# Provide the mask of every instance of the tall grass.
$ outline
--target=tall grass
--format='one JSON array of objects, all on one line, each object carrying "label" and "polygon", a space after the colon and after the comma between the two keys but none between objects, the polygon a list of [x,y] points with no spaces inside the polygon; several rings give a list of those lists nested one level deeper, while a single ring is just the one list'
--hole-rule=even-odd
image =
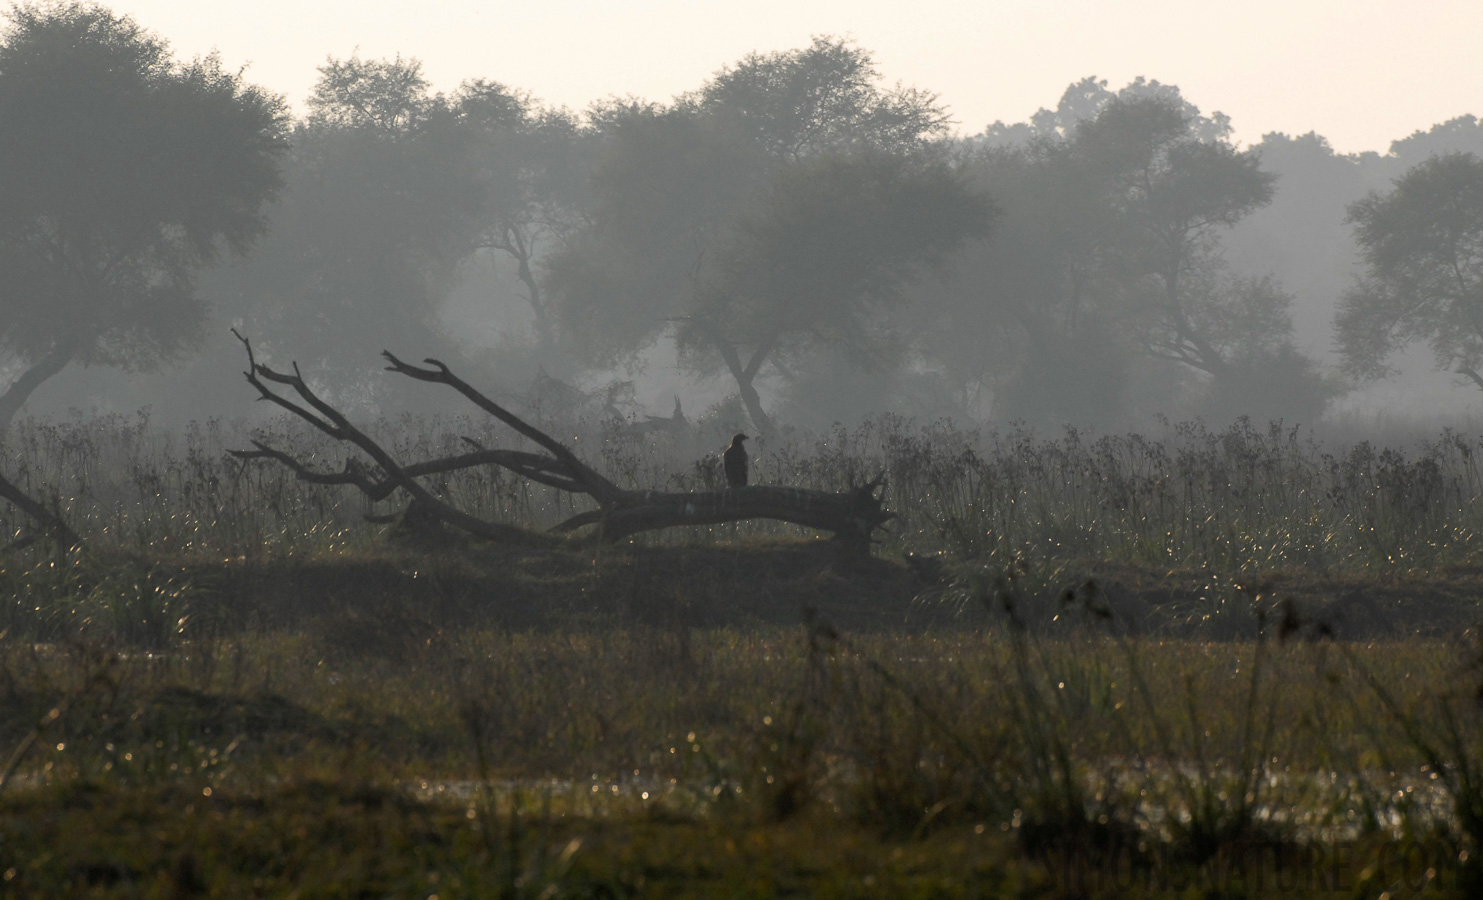
[{"label": "tall grass", "polygon": [[[965,431],[945,422],[922,424],[888,416],[830,434],[761,441],[753,460],[755,481],[838,491],[886,472],[889,507],[899,515],[886,550],[1006,564],[1017,557],[1039,567],[1065,560],[1103,559],[1168,568],[1200,568],[1225,574],[1298,568],[1320,572],[1378,573],[1470,565],[1478,561],[1476,536],[1483,532],[1483,439],[1447,432],[1407,447],[1323,446],[1297,429],[1258,428],[1244,421],[1220,432],[1195,424],[1170,425],[1162,435],[1041,435],[1027,430]],[[374,509],[352,489],[299,484],[286,469],[266,462],[244,464],[224,454],[257,438],[330,470],[343,465],[344,449],[295,422],[281,421],[254,428],[212,419],[174,435],[154,430],[145,418],[106,417],[66,423],[23,419],[0,443],[0,465],[22,488],[58,507],[90,543],[143,553],[223,558],[352,550],[376,533],[362,518]],[[680,491],[717,488],[714,456],[725,439],[704,433],[641,435],[612,420],[542,423],[622,485]],[[551,525],[588,502],[490,468],[464,470],[430,481],[432,488],[477,516],[538,528]],[[376,423],[372,431],[404,461],[459,452],[461,436],[499,447],[512,439],[484,420],[404,418]],[[753,522],[646,537],[687,542],[803,532],[783,523]],[[24,525],[14,510],[0,508],[0,529],[11,534]]]},{"label": "tall grass", "polygon": [[413,793],[467,815],[471,835],[432,841],[445,872],[459,869],[452,849],[472,838],[489,876],[513,882],[529,869],[554,878],[570,871],[573,821],[619,822],[639,831],[667,821],[692,829],[717,821],[722,835],[806,821],[817,835],[859,833],[910,845],[938,834],[1003,836],[1028,860],[1118,856],[1199,868],[1227,853],[1266,847],[1282,853],[1337,840],[1409,840],[1476,856],[1475,783],[1478,714],[1454,703],[1451,719],[1427,712],[1465,655],[1434,642],[1351,648],[1339,659],[1319,645],[1267,636],[1230,644],[1163,643],[1107,632],[1051,641],[1019,628],[992,634],[851,636],[817,623],[790,630],[612,629],[589,633],[515,634],[473,630],[421,644],[393,666],[374,656],[346,655],[320,636],[258,635],[195,643],[163,656],[82,643],[43,647],[0,642],[0,733],[20,783],[0,794],[0,824],[8,800],[24,810],[37,790],[87,790],[89,810],[119,796],[213,797],[216,804],[244,804],[263,816],[304,814],[294,791],[332,803],[311,834],[333,827],[334,803],[380,791],[377,809],[407,803]]},{"label": "tall grass", "polygon": [[[324,606],[280,631],[251,625],[251,610],[222,603],[223,585],[197,581],[195,562],[375,556],[369,504],[348,489],[300,484],[281,466],[239,463],[225,453],[257,438],[331,470],[342,466],[344,449],[291,421],[251,428],[215,420],[169,435],[142,418],[16,422],[0,447],[0,471],[66,516],[92,549],[0,551],[0,808],[27,811],[38,791],[94,791],[94,797],[236,798],[245,816],[284,814],[266,833],[338,833],[360,821],[416,863],[395,878],[421,878],[424,863],[452,881],[515,896],[585,879],[581,837],[556,820],[622,818],[643,827],[786,828],[814,820],[907,844],[944,831],[1002,841],[1029,859],[1130,848],[1142,866],[1161,848],[1186,866],[1203,866],[1233,848],[1411,837],[1477,862],[1483,817],[1483,721],[1468,651],[1437,640],[1337,646],[1274,602],[1259,576],[1288,568],[1369,577],[1475,565],[1483,441],[1449,432],[1407,447],[1325,446],[1292,429],[1177,425],[1156,436],[974,431],[885,417],[848,430],[759,443],[755,480],[839,490],[886,472],[897,521],[885,553],[942,554],[953,577],[943,600],[990,610],[984,630],[880,635],[842,634],[816,617],[805,628],[694,629],[673,613],[695,599],[608,571],[601,553],[590,560],[593,592],[628,593],[629,612],[540,631],[507,630],[456,579],[460,559],[420,559],[407,566],[432,592],[400,597],[396,585],[337,607],[323,590],[285,599],[236,591],[232,599]],[[641,435],[608,421],[542,423],[620,484],[675,490],[713,489],[722,434]],[[1212,618],[1233,610],[1219,644],[1139,636],[1085,565],[1101,561],[1201,573]],[[487,468],[450,474],[430,486],[474,514],[537,528],[559,521],[585,502]],[[405,461],[459,452],[463,435],[495,447],[510,438],[480,420],[404,418],[375,424],[374,434]],[[646,537],[678,543],[797,533],[791,526],[760,522]],[[468,809],[423,808],[406,799],[409,783],[439,786]],[[1026,623],[1047,596],[1066,627],[1051,635]],[[0,509],[0,534],[25,526],[10,509]]]}]

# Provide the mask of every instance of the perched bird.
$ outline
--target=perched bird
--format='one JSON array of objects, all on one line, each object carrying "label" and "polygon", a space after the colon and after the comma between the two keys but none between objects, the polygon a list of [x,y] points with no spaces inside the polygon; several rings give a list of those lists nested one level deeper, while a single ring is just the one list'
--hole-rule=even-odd
[{"label": "perched bird", "polygon": [[724,470],[729,488],[745,486],[748,481],[748,455],[743,445],[745,441],[749,439],[747,435],[738,432],[733,438],[730,445],[722,454]]}]

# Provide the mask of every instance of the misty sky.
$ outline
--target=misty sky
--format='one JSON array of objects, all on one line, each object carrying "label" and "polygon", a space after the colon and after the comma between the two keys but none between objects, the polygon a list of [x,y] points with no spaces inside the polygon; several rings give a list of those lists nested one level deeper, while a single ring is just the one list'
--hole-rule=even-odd
[{"label": "misty sky", "polygon": [[232,69],[249,62],[248,77],[301,103],[326,56],[419,57],[437,90],[450,90],[467,77],[485,77],[530,91],[545,102],[580,108],[611,93],[661,101],[697,86],[714,71],[750,52],[804,47],[813,34],[848,35],[875,53],[886,79],[937,91],[965,133],[979,132],[993,120],[1022,121],[1041,106],[1052,106],[1069,83],[1096,74],[1115,88],[1140,75],[1176,84],[1205,112],[1220,110],[1232,116],[1238,139],[1250,144],[1269,131],[1322,133],[1339,151],[1386,150],[1391,141],[1464,113],[1483,114],[1483,2],[1476,0],[917,0],[896,3],[882,0],[543,0],[516,4],[479,0],[122,0],[106,4],[168,39],[178,56],[190,57],[217,49]]}]

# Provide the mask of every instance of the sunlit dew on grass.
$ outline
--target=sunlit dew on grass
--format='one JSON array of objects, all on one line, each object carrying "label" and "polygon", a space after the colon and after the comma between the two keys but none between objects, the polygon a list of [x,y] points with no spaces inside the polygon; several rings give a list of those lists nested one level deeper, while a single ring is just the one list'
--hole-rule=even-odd
[{"label": "sunlit dew on grass", "polygon": [[[220,760],[234,733],[212,744],[189,729],[253,724],[252,753],[280,739],[296,753],[309,744],[335,762],[369,758],[394,770],[397,788],[474,810],[489,787],[502,811],[549,796],[573,815],[607,815],[663,801],[721,816],[727,802],[759,803],[789,775],[820,805],[884,817],[871,803],[899,795],[916,818],[943,801],[996,782],[1028,740],[1061,741],[1086,794],[1074,810],[1172,829],[1197,819],[1186,788],[1210,782],[1212,805],[1227,810],[1253,792],[1251,820],[1296,823],[1316,834],[1357,834],[1370,822],[1392,830],[1449,817],[1442,777],[1358,756],[1385,711],[1353,676],[1331,692],[1308,659],[1282,656],[1271,682],[1310,703],[1272,707],[1286,747],[1271,765],[1242,786],[1242,685],[1253,669],[1251,645],[1173,641],[1133,645],[1150,672],[1147,703],[1129,688],[1128,657],[1117,643],[1048,642],[1018,670],[1002,632],[954,647],[867,640],[810,651],[801,632],[778,636],[737,629],[712,635],[655,625],[641,640],[596,628],[560,637],[542,633],[473,637],[456,628],[424,632],[423,610],[384,620],[386,608],[350,605],[301,636],[199,641],[185,652],[170,603],[191,601],[195,586],[151,573],[33,551],[0,556],[0,594],[11,607],[0,629],[45,629],[50,685],[26,686],[49,704],[66,695],[76,711],[37,739],[26,772],[158,779],[243,770]],[[768,482],[835,490],[884,470],[897,525],[876,552],[894,563],[913,553],[944,567],[948,577],[983,576],[961,592],[982,605],[996,574],[1014,570],[1015,589],[1056,591],[1090,560],[1141,566],[1195,586],[1190,618],[1211,622],[1251,600],[1260,576],[1275,569],[1359,576],[1476,563],[1478,458],[1423,445],[1392,457],[1357,448],[1321,448],[1280,431],[1190,429],[1163,437],[1029,435],[884,420],[770,448],[758,458]],[[135,423],[99,420],[76,433],[64,454],[28,453],[28,490],[60,497],[96,552],[150,548],[155,573],[178,573],[199,562],[239,568],[250,562],[402,551],[362,516],[393,510],[395,499],[373,508],[349,489],[301,484],[275,465],[223,459],[222,448],[248,445],[240,425],[166,442]],[[594,421],[554,427],[577,447],[603,447],[597,464],[626,483],[706,490],[702,459],[717,443],[635,440]],[[436,485],[448,498],[497,519],[542,529],[572,514],[571,499],[493,471],[467,471]],[[79,620],[106,621],[116,641],[159,642],[159,649],[128,647],[93,684],[77,673],[106,667],[65,661]],[[970,820],[1021,832],[1059,793],[1019,788]],[[449,452],[476,425],[429,418],[400,434],[408,461]],[[288,422],[258,434],[337,469],[344,457]],[[735,541],[800,533],[790,527],[759,521],[655,541]],[[126,742],[129,716],[141,709],[183,740]],[[417,563],[397,566],[424,589],[440,572],[419,547]],[[697,645],[678,662],[644,644],[680,635]],[[498,770],[478,775],[470,722],[477,724]],[[1155,723],[1166,730],[1172,759],[1150,750]],[[1424,651],[1375,644],[1365,660]],[[215,781],[192,792],[220,800],[231,786]],[[1422,677],[1383,671],[1384,684],[1412,685]],[[15,655],[3,671],[24,674],[36,665]],[[19,421],[20,440],[40,440],[38,424]],[[1115,787],[1139,799],[1114,809]],[[6,518],[3,534],[22,534],[25,524]],[[1393,734],[1388,755],[1409,753]],[[1409,686],[1396,707],[1417,702]],[[1099,762],[1125,760],[1106,775]]]}]

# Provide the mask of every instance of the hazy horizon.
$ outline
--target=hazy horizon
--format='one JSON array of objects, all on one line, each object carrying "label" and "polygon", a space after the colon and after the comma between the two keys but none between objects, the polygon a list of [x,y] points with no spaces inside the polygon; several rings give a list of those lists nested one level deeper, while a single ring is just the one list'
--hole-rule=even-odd
[{"label": "hazy horizon", "polygon": [[[588,194],[605,167],[617,179],[624,145],[645,161],[664,157],[652,147],[615,143],[613,153],[589,154],[571,136],[540,144],[542,157],[484,155],[488,134],[456,128],[448,143],[408,141],[405,155],[356,157],[359,137],[305,154],[326,122],[305,122],[283,162],[289,201],[273,206],[271,228],[242,265],[224,264],[200,273],[208,336],[169,371],[149,376],[70,364],[36,394],[29,411],[163,406],[178,420],[214,412],[239,397],[240,348],[227,326],[249,330],[265,358],[291,353],[339,384],[340,396],[376,406],[362,371],[388,342],[464,362],[481,380],[517,394],[554,376],[613,400],[623,390],[629,414],[668,416],[677,397],[690,414],[751,396],[755,420],[773,403],[795,420],[827,423],[887,410],[1011,420],[1040,416],[1149,422],[1155,414],[1232,416],[1297,396],[1306,419],[1398,412],[1421,419],[1472,412],[1477,388],[1420,345],[1388,356],[1400,377],[1354,384],[1341,377],[1334,316],[1362,269],[1345,210],[1435,152],[1483,149],[1483,124],[1469,122],[1405,143],[1397,157],[1343,160],[1311,140],[1263,139],[1266,134],[1321,135],[1338,151],[1377,150],[1473,112],[1479,71],[1464,38],[1483,31],[1483,8],[1429,8],[1401,15],[1395,2],[1300,4],[1298,9],[1188,10],[1163,0],[1000,2],[968,8],[930,0],[908,19],[879,3],[754,4],[745,15],[715,5],[567,3],[500,12],[461,0],[431,0],[411,12],[387,2],[231,5],[129,0],[109,6],[165,40],[178,60],[218,51],[224,67],[287,97],[300,117],[326,59],[418,59],[434,92],[480,77],[575,111],[615,94],[662,104],[717,83],[716,74],[756,53],[798,54],[819,36],[854,59],[869,52],[882,76],[868,90],[884,98],[896,83],[933,93],[966,138],[996,123],[1022,124],[1090,74],[1116,92],[1140,77],[1174,86],[1205,113],[1230,116],[1238,145],[1261,146],[1259,166],[1276,193],[1250,193],[1237,220],[1196,248],[1211,304],[1258,313],[1248,334],[1206,342],[1218,359],[1171,372],[1156,369],[1184,359],[1142,352],[1158,324],[1156,307],[1110,341],[1072,315],[1059,338],[1017,332],[1013,304],[1056,304],[1053,278],[1020,284],[995,252],[1042,253],[1045,272],[1057,271],[1057,253],[1112,240],[1111,231],[1056,249],[1059,229],[1036,217],[1064,202],[1036,172],[963,157],[961,173],[1011,215],[941,271],[947,286],[896,299],[927,304],[912,328],[884,312],[870,323],[903,343],[853,349],[897,355],[877,371],[820,340],[793,348],[799,359],[741,371],[761,387],[750,393],[680,353],[664,324],[704,292],[662,289],[635,293],[627,310],[620,283],[572,276],[579,256],[603,273],[655,260],[661,287],[672,272],[647,247],[592,244],[626,229],[599,228],[596,221],[707,221],[723,237],[750,200],[728,194],[712,209],[647,189],[600,206]],[[1036,363],[1085,338],[1083,370],[1117,377],[1071,380]],[[518,209],[530,253],[485,241],[509,201]],[[1221,382],[1238,350],[1288,354]],[[1143,290],[1133,275],[1108,271],[1103,306]],[[722,155],[697,183],[724,185],[741,169]],[[23,348],[16,358],[0,358],[0,384],[9,384],[31,360]],[[582,330],[596,308],[633,327]],[[323,320],[336,322],[336,341],[302,341]],[[1249,387],[1271,372],[1292,376],[1271,390]],[[1101,154],[1091,130],[1066,136]],[[1090,116],[1109,93],[1067,111]],[[904,231],[930,235],[938,220],[929,218]],[[653,182],[671,184],[673,169],[661,162]],[[1107,397],[1083,403],[1090,386],[1107,385]],[[1094,188],[1073,202],[1103,203]],[[495,169],[468,171],[474,157]]]},{"label": "hazy horizon", "polygon": [[1053,107],[1066,86],[1091,74],[1117,87],[1141,76],[1177,85],[1201,109],[1230,115],[1240,143],[1255,144],[1266,132],[1319,133],[1339,152],[1387,151],[1391,142],[1460,115],[1478,114],[1477,91],[1483,71],[1476,53],[1476,37],[1483,32],[1483,4],[1318,0],[1298,4],[1259,0],[1241,8],[1164,0],[1072,0],[917,3],[906,20],[898,3],[829,1],[798,3],[763,0],[742,6],[651,0],[627,2],[554,2],[496,9],[470,0],[431,0],[414,6],[383,1],[322,0],[313,4],[266,0],[251,4],[183,3],[178,0],[127,0],[109,5],[168,40],[179,57],[219,52],[228,68],[246,67],[248,79],[285,95],[298,111],[327,57],[416,57],[437,90],[450,91],[465,79],[483,77],[530,92],[545,103],[579,109],[612,94],[665,102],[749,53],[801,48],[816,34],[846,35],[874,53],[885,79],[936,92],[953,114],[959,134],[976,134],[995,121],[1022,122],[1040,107]]}]

